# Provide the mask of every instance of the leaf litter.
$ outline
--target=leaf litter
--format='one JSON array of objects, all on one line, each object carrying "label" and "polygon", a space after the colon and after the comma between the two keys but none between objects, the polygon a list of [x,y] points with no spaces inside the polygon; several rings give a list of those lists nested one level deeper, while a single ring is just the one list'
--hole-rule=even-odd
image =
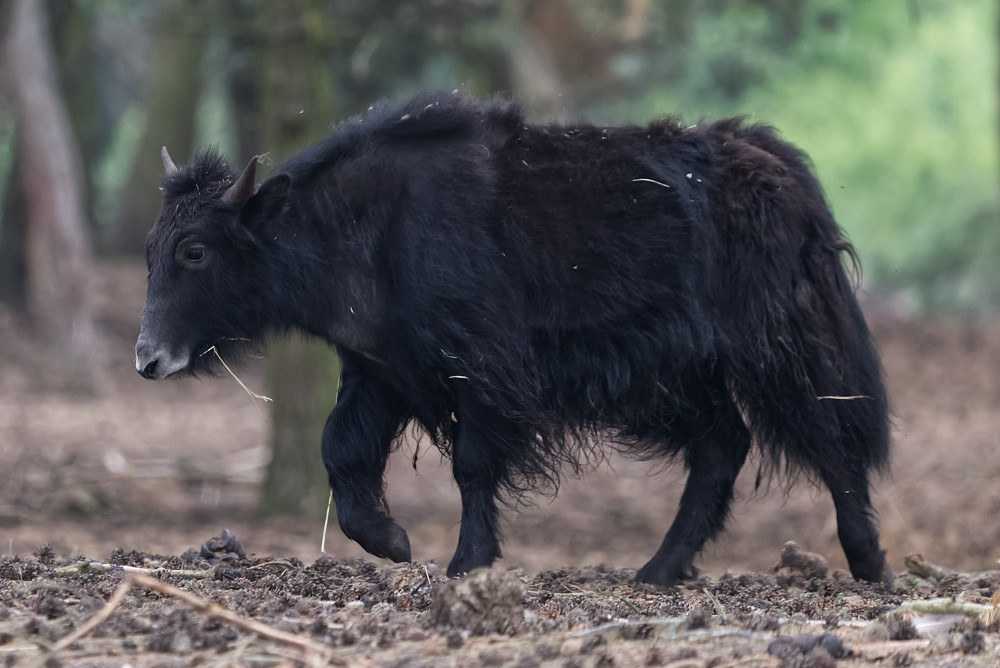
[{"label": "leaf litter", "polygon": [[499,566],[449,580],[435,563],[380,565],[369,560],[322,557],[312,564],[243,554],[238,537],[227,531],[176,557],[115,550],[106,561],[55,558],[50,549],[0,559],[0,654],[9,665],[121,666],[185,665],[500,666],[831,666],[843,660],[866,662],[891,661],[894,665],[962,659],[962,665],[995,665],[1000,658],[995,612],[1000,571],[966,574],[951,572],[942,581],[901,572],[892,588],[854,581],[845,571],[800,567],[808,553],[786,544],[772,572],[697,578],[667,590],[634,582],[634,570],[596,566],[529,573]]}]

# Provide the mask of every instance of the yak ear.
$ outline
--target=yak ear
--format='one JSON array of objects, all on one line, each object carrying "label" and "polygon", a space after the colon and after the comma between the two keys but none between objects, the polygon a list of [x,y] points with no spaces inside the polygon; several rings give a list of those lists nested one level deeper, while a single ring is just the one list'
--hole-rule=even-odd
[{"label": "yak ear", "polygon": [[225,191],[221,197],[221,201],[237,208],[242,208],[254,194],[255,178],[256,167],[260,156],[254,156],[250,161],[238,179]]},{"label": "yak ear", "polygon": [[[292,181],[290,175],[283,172],[270,177],[258,187],[244,209],[244,214],[243,218],[247,221],[261,222],[267,220],[273,220],[279,216],[288,199]],[[253,222],[249,225],[253,227]]]},{"label": "yak ear", "polygon": [[269,178],[257,188],[253,197],[273,201],[280,200],[282,204],[286,198],[291,187],[291,176],[286,173],[279,173]]}]

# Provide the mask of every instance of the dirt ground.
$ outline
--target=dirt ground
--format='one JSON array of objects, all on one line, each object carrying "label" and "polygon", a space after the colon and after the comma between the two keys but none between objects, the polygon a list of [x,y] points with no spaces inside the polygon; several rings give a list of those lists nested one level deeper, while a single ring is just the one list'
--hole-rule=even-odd
[{"label": "dirt ground", "polygon": [[[754,465],[747,466],[729,530],[699,558],[702,578],[667,591],[633,584],[634,569],[654,553],[676,509],[683,473],[614,458],[580,480],[567,479],[555,501],[545,497],[505,518],[505,558],[492,570],[449,583],[442,573],[458,538],[458,493],[436,451],[423,448],[415,471],[412,445],[393,456],[388,493],[394,515],[410,534],[415,563],[396,567],[373,559],[331,527],[321,554],[322,513],[289,521],[255,518],[255,490],[268,457],[266,408],[256,405],[231,378],[146,382],[132,370],[132,352],[144,291],[144,272],[136,262],[102,263],[95,292],[104,342],[95,354],[102,370],[98,393],[85,397],[50,391],[59,379],[32,334],[16,316],[0,310],[0,530],[0,656],[9,665],[291,665],[324,663],[383,666],[651,666],[1000,665],[1000,638],[988,618],[990,597],[1000,586],[1000,522],[1000,335],[1000,320],[913,320],[883,305],[869,309],[894,404],[893,473],[876,483],[875,501],[889,560],[899,576],[893,589],[854,583],[845,573],[829,497],[805,483],[753,492]],[[789,540],[829,561],[830,572],[772,571]],[[246,551],[213,565],[207,541],[230,529]],[[922,612],[899,607],[940,596],[957,596],[963,610]],[[907,570],[906,557],[916,553],[946,569],[919,577]],[[247,367],[239,375],[252,388],[262,389],[261,368]],[[152,591],[157,582],[176,586],[199,599],[183,601],[175,591]],[[218,605],[205,614],[199,600]]]}]

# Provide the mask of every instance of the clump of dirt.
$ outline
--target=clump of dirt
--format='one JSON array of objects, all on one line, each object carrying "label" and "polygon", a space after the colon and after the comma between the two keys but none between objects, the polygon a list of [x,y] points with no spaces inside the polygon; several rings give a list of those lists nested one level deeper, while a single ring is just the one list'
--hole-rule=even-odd
[{"label": "clump of dirt", "polygon": [[523,603],[526,593],[520,578],[515,573],[497,569],[482,569],[463,578],[451,581],[439,588],[429,611],[429,622],[435,626],[462,629],[476,635],[513,632],[525,620]]},{"label": "clump of dirt", "polygon": [[[435,564],[410,563],[381,568],[366,560],[323,557],[309,566],[294,559],[235,557],[214,564],[195,549],[182,556],[149,555],[117,548],[105,562],[54,558],[49,551],[0,559],[0,650],[11,664],[27,660],[62,665],[189,665],[205,662],[267,665],[284,661],[302,665],[419,666],[579,666],[685,665],[834,666],[841,660],[886,661],[896,665],[961,657],[964,665],[995,665],[1000,659],[1000,636],[978,621],[1000,581],[1000,570],[971,575],[954,573],[947,585],[910,574],[897,576],[894,587],[858,582],[839,569],[824,576],[776,573],[700,578],[669,589],[634,582],[635,570],[597,567],[559,569],[531,575],[519,569],[496,567],[449,580]],[[923,598],[929,607],[947,600],[946,625],[915,624],[899,605]],[[207,540],[206,545],[234,545],[238,538],[231,534]],[[939,598],[942,585],[961,594],[960,598]],[[921,612],[921,620],[936,619],[933,612]]]},{"label": "clump of dirt", "polygon": [[796,576],[807,578],[825,578],[829,572],[829,565],[826,559],[821,555],[803,550],[793,541],[788,541],[781,551],[780,560],[774,570],[784,577],[789,578]]}]

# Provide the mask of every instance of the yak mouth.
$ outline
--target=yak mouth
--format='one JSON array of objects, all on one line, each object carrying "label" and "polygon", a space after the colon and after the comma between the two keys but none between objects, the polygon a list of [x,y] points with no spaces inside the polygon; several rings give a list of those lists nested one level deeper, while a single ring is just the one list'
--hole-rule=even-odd
[{"label": "yak mouth", "polygon": [[260,342],[247,337],[239,337],[227,336],[218,338],[213,341],[196,346],[190,357],[189,363],[186,368],[191,374],[196,375],[203,373],[211,375],[224,370],[230,374],[234,373],[232,367],[239,367],[245,359],[260,352]]},{"label": "yak mouth", "polygon": [[153,380],[160,380],[186,372],[193,375],[204,373],[211,375],[215,372],[225,369],[232,374],[231,366],[236,365],[256,349],[253,341],[247,338],[233,337],[223,337],[212,342],[192,347],[189,352],[179,353],[164,346],[157,346],[140,337],[135,349],[135,367],[137,372],[145,378]]}]

